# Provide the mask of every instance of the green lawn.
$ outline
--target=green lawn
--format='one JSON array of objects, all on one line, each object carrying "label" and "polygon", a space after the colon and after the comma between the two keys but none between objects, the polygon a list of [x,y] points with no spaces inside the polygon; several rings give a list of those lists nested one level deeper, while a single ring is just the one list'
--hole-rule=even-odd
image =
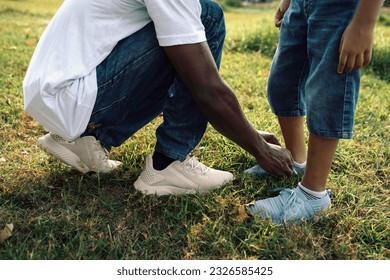
[{"label": "green lawn", "polygon": [[[341,141],[327,186],[333,191],[332,208],[320,219],[295,225],[277,226],[267,221],[257,219],[242,221],[238,218],[237,208],[244,203],[267,196],[267,190],[278,187],[295,187],[299,178],[254,180],[245,179],[240,175],[243,170],[255,164],[254,158],[209,127],[201,143],[194,152],[206,165],[233,172],[236,176],[234,183],[205,195],[190,195],[163,197],[145,196],[135,191],[133,183],[142,170],[145,156],[153,151],[155,140],[154,131],[160,122],[158,118],[135,135],[122,146],[113,150],[111,157],[125,162],[117,173],[104,176],[82,175],[39,150],[36,145],[36,139],[45,133],[43,129],[23,111],[22,81],[34,48],[43,30],[62,0],[0,0],[0,232],[9,222],[14,225],[14,234],[0,245],[0,259],[313,259],[390,259],[390,200],[389,196],[390,134],[389,112],[390,108],[389,62],[390,42],[389,12],[384,10],[377,26],[373,65],[363,70],[361,94],[356,115],[355,136],[353,140]],[[230,9],[226,14],[228,32],[221,70],[221,74],[236,92],[245,113],[258,129],[271,131],[281,136],[276,120],[269,108],[265,94],[266,81],[277,37],[277,30],[271,26],[275,5],[248,7],[235,10]]]}]

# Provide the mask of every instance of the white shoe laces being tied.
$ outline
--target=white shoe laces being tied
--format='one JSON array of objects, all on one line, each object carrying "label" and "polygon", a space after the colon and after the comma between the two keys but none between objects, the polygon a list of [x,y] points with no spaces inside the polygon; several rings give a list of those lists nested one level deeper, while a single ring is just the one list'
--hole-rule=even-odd
[{"label": "white shoe laces being tied", "polygon": [[184,161],[179,165],[181,165],[188,168],[190,171],[193,170],[197,170],[201,171],[202,174],[205,174],[210,171],[210,168],[198,161],[197,157],[193,156],[188,156],[185,161]]}]

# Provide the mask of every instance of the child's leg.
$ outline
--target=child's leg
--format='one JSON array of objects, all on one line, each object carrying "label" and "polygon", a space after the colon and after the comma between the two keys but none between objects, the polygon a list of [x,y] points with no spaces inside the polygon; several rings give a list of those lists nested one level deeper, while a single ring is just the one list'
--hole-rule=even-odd
[{"label": "child's leg", "polygon": [[278,117],[279,122],[285,143],[286,147],[291,153],[295,162],[302,163],[307,160],[306,169],[301,184],[308,189],[315,191],[324,191],[333,159],[339,140],[337,139],[318,137],[311,133],[309,137],[308,154],[306,154],[306,148],[304,132],[304,117]]},{"label": "child's leg", "polygon": [[327,180],[331,167],[334,156],[339,140],[337,139],[323,138],[310,134],[309,139],[307,162],[306,166],[306,170],[301,183],[303,186],[313,191],[321,192],[325,190]]},{"label": "child's leg", "polygon": [[279,124],[282,132],[286,147],[291,153],[295,162],[300,163],[304,163],[307,157],[306,150],[306,145],[304,131],[304,117],[278,117]]},{"label": "child's leg", "polygon": [[[294,174],[299,175],[303,173],[305,166],[300,164],[306,162],[306,153],[304,137],[304,117],[306,113],[306,108],[304,100],[304,87],[308,71],[308,61],[306,44],[307,32],[307,25],[306,20],[303,14],[303,0],[299,1],[292,1],[289,9],[285,14],[280,32],[280,38],[277,50],[274,56],[267,85],[267,95],[272,111],[279,117],[279,121],[286,144],[286,148],[290,150],[294,159],[298,164],[294,164],[293,168]],[[270,175],[263,169],[257,165],[245,170],[243,174],[259,177],[264,177]]]},{"label": "child's leg", "polygon": [[[338,0],[318,0],[313,6],[310,1],[294,0],[286,14],[289,20],[296,10],[302,11],[302,7],[295,4],[301,3],[307,20],[307,72],[295,71],[287,71],[285,60],[291,63],[290,56],[294,58],[295,54],[286,52],[284,48],[279,48],[273,68],[279,71],[271,71],[268,92],[270,103],[276,116],[293,117],[298,117],[300,113],[306,113],[306,120],[310,133],[306,169],[301,183],[294,189],[284,189],[278,196],[259,200],[247,206],[247,210],[250,214],[262,217],[270,217],[276,222],[280,223],[310,218],[320,211],[328,209],[331,203],[329,195],[325,189],[327,179],[339,139],[352,137],[355,110],[359,91],[359,70],[348,73],[338,74],[337,70],[339,55],[339,43],[343,33],[353,16],[358,0],[343,1],[342,6]],[[286,142],[290,150],[301,155],[298,148],[303,142],[290,130],[298,128],[291,120],[282,119],[281,125]],[[296,34],[287,32],[294,27],[293,22],[283,19],[280,42],[287,42],[291,38],[296,38]],[[289,81],[294,73],[302,73],[302,79],[298,79],[299,91],[289,83],[280,80],[283,78]],[[290,87],[290,96],[298,96],[303,98],[303,105],[297,102],[290,102],[286,104],[286,85]],[[303,28],[297,28],[298,33]],[[293,18],[296,23],[298,18]]]}]

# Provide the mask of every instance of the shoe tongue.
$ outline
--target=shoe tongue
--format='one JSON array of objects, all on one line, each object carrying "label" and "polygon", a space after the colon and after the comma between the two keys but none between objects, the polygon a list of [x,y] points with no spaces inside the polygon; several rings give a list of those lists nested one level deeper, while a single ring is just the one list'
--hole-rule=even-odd
[{"label": "shoe tongue", "polygon": [[187,155],[184,161],[188,161],[192,159],[193,157],[194,156]]},{"label": "shoe tongue", "polygon": [[195,164],[198,162],[197,158],[194,156],[187,155],[184,161],[183,162],[184,164],[188,163]]}]

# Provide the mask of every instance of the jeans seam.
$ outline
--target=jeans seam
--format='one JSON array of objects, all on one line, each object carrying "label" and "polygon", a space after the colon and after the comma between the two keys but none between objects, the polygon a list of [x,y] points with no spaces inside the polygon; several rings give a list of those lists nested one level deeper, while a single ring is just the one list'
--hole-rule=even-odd
[{"label": "jeans seam", "polygon": [[97,114],[110,108],[114,106],[118,103],[119,103],[123,100],[126,99],[126,96],[124,96],[119,99],[113,102],[109,105],[105,107],[101,108],[98,110],[94,112],[93,113],[91,116],[91,117]]},{"label": "jeans seam", "polygon": [[305,2],[303,5],[305,17],[307,20],[310,16],[311,11],[311,7],[312,3],[311,0],[307,0],[303,1]]},{"label": "jeans seam", "polygon": [[299,79],[297,95],[298,95],[298,101],[297,99],[298,107],[299,111],[301,111],[305,108],[301,108],[300,100],[301,98],[301,93],[302,79],[304,75],[305,69],[307,65],[308,61],[308,59],[306,59],[301,71],[301,73]]},{"label": "jeans seam", "polygon": [[345,101],[347,94],[348,90],[348,86],[349,80],[350,75],[347,73],[345,77],[345,83],[344,92],[343,101],[342,124],[341,129],[343,136],[345,132],[345,121],[346,113],[345,115],[346,105],[346,99]]}]

